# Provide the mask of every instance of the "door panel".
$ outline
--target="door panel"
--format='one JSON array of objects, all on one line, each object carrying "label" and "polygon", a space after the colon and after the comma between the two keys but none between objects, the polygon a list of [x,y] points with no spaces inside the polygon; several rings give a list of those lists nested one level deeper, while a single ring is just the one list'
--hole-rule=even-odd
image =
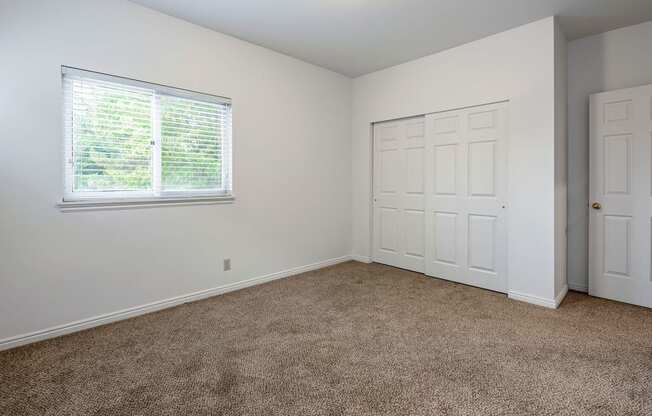
[{"label": "door panel", "polygon": [[488,141],[484,142],[469,143],[469,196],[476,197],[480,197],[484,196],[491,197],[495,197],[495,141]]},{"label": "door panel", "polygon": [[426,115],[425,197],[426,217],[425,243],[426,274],[433,276],[502,292],[507,292],[506,267],[506,181],[507,169],[506,104],[502,103]]},{"label": "door panel", "polygon": [[437,195],[455,195],[457,187],[457,170],[456,166],[457,162],[457,145],[439,145],[434,147],[434,156],[435,176],[433,192]]},{"label": "door panel", "polygon": [[591,154],[590,195],[589,294],[644,306],[652,307],[652,279],[650,266],[652,215],[652,85],[591,95],[590,114],[590,150]]},{"label": "door panel", "polygon": [[435,218],[433,226],[435,243],[433,248],[434,256],[434,261],[454,266],[457,266],[458,262],[457,248],[456,246],[457,214],[453,213],[433,212]]},{"label": "door panel", "polygon": [[397,254],[399,249],[398,238],[398,209],[383,207],[379,209],[380,227],[380,250]]},{"label": "door panel", "polygon": [[425,153],[424,136],[424,117],[414,118],[374,124],[374,168],[373,172],[374,192],[374,219],[373,260],[377,262],[416,271],[423,272],[425,251],[424,242],[424,157]]},{"label": "door panel", "polygon": [[605,241],[604,258],[604,273],[613,276],[630,277],[631,263],[631,217],[606,215],[604,217],[604,237]]},{"label": "door panel", "polygon": [[423,194],[423,174],[424,150],[422,144],[419,148],[410,148],[406,149],[406,187],[405,192],[408,194],[418,195],[420,198]]},{"label": "door panel", "polygon": [[406,255],[415,256],[419,258],[423,258],[425,254],[424,245],[424,211],[420,210],[405,210],[405,226],[406,244],[405,249]]},{"label": "door panel", "polygon": [[496,217],[480,215],[469,215],[468,251],[469,253],[468,265],[470,269],[475,269],[490,272],[495,272],[495,252],[496,236],[495,229]]},{"label": "door panel", "polygon": [[631,144],[632,136],[628,134],[626,135],[619,135],[605,136],[603,143],[605,149],[603,150],[605,158],[604,163],[604,193],[607,195],[629,195],[631,188]]}]

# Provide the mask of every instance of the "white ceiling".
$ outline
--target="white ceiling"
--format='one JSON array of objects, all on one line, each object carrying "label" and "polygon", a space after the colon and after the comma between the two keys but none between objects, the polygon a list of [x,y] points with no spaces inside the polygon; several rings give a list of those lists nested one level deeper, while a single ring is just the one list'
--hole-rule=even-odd
[{"label": "white ceiling", "polygon": [[652,19],[652,0],[228,0],[131,0],[142,5],[211,29],[263,46],[352,77],[371,72],[459,45],[552,15],[559,15],[567,36],[570,40]]}]

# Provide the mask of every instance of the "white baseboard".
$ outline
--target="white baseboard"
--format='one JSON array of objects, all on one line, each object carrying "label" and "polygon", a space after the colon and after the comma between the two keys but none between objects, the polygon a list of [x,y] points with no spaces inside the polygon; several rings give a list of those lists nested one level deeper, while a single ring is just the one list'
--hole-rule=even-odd
[{"label": "white baseboard", "polygon": [[545,298],[524,293],[515,291],[508,291],[508,297],[514,300],[521,301],[548,308],[553,309],[557,309],[563,300],[566,295],[568,290],[568,286],[564,286],[564,287],[557,296],[553,299]]},{"label": "white baseboard", "polygon": [[372,261],[371,257],[367,256],[357,255],[355,254],[351,256],[351,258],[352,260],[360,262],[370,264],[368,263],[372,263]]},{"label": "white baseboard", "polygon": [[555,299],[555,308],[557,308],[560,306],[567,294],[569,289],[568,285],[565,285]]},{"label": "white baseboard", "polygon": [[588,286],[587,286],[583,284],[577,284],[569,282],[568,285],[568,289],[571,290],[579,292],[588,293]]},{"label": "white baseboard", "polygon": [[342,263],[354,259],[353,256],[348,255],[286,270],[242,281],[200,291],[114,312],[61,325],[56,326],[42,330],[0,340],[0,351],[52,338],[119,321],[176,306],[184,303],[188,303],[268,282]]}]

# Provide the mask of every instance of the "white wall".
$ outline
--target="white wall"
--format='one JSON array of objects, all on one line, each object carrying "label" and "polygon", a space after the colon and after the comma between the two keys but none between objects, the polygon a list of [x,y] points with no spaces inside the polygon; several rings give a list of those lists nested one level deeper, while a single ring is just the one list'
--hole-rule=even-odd
[{"label": "white wall", "polygon": [[555,250],[555,294],[556,298],[562,297],[567,288],[567,210],[568,200],[567,149],[568,145],[567,134],[567,41],[556,17],[555,36]]},{"label": "white wall", "polygon": [[353,111],[353,251],[358,256],[370,256],[370,190],[371,150],[370,123],[385,120],[510,99],[509,130],[509,202],[508,273],[510,291],[528,296],[533,300],[553,301],[555,294],[555,96],[554,18],[548,18],[512,30],[433,55],[354,79]]},{"label": "white wall", "polygon": [[569,170],[569,197],[568,276],[569,288],[579,290],[586,290],[588,283],[588,231],[589,175],[588,96],[593,93],[648,84],[652,84],[652,22],[644,23],[569,42],[568,48],[568,122],[569,144],[568,148]]},{"label": "white wall", "polygon": [[[297,60],[122,1],[61,0],[46,2],[0,0],[0,141],[0,340],[82,319],[350,254],[351,250],[351,165],[350,151],[351,79]],[[234,176],[235,204],[63,213],[54,207],[62,195],[62,121],[60,67],[64,64],[233,98]],[[232,258],[233,271],[221,272],[222,258]]]}]

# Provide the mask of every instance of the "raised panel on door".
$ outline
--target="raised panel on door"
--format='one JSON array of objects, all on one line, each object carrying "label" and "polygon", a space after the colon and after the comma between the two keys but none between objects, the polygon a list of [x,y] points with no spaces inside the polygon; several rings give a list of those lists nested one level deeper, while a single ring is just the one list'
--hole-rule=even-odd
[{"label": "raised panel on door", "polygon": [[652,227],[652,85],[591,95],[590,106],[590,194],[589,259],[589,294],[644,306],[652,307],[652,274],[650,266]]},{"label": "raised panel on door", "polygon": [[494,274],[496,273],[496,246],[496,217],[484,215],[472,214],[468,216],[468,265],[469,269]]},{"label": "raised panel on door", "polygon": [[456,248],[457,224],[457,220],[458,214],[454,213],[440,212],[434,212],[433,230],[434,230],[433,236],[434,240],[433,253],[433,261],[457,267],[458,265],[458,257]]},{"label": "raised panel on door", "polygon": [[433,276],[503,292],[507,291],[506,268],[506,203],[506,105],[502,103],[426,115],[426,122],[426,244],[426,274]]},{"label": "raised panel on door", "polygon": [[399,213],[397,208],[380,207],[379,210],[379,244],[378,248],[381,252],[390,253],[395,256],[399,251]]},{"label": "raised panel on door", "polygon": [[492,129],[496,129],[497,125],[497,114],[499,110],[495,109],[486,109],[479,108],[468,111],[468,128],[472,135],[476,135],[480,131],[484,131]]},{"label": "raised panel on door", "polygon": [[379,191],[383,194],[396,194],[398,191],[399,182],[401,173],[400,170],[400,154],[398,148],[392,148],[388,149],[380,149],[379,164],[380,175],[379,182]]},{"label": "raised panel on door", "polygon": [[496,177],[495,171],[496,155],[495,150],[496,144],[494,140],[486,141],[473,142],[469,144],[468,167],[468,183],[469,196],[482,197],[496,197],[496,187],[495,183]]},{"label": "raised panel on door", "polygon": [[438,196],[453,196],[457,194],[457,144],[449,144],[445,145],[434,145],[433,153],[434,153],[434,185],[432,192]]},{"label": "raised panel on door", "polygon": [[622,216],[604,215],[603,220],[604,250],[603,258],[604,260],[603,269],[604,273],[613,277],[622,277],[629,278],[631,275],[631,227],[632,217]]},{"label": "raised panel on door", "polygon": [[404,214],[404,231],[406,236],[405,243],[405,254],[422,262],[425,254],[424,245],[424,214],[423,210],[406,210]]},{"label": "raised panel on door", "polygon": [[631,158],[632,160],[631,148],[632,134],[621,134],[619,135],[605,135],[603,142],[603,152],[604,158],[603,181],[604,187],[603,191],[604,195],[629,195],[631,188]]},{"label": "raised panel on door", "polygon": [[424,153],[423,144],[419,147],[406,149],[405,153],[406,161],[406,185],[405,192],[408,194],[422,196],[424,191],[423,180],[423,175]]},{"label": "raised panel on door", "polygon": [[373,207],[374,212],[373,225],[373,260],[381,263],[416,271],[423,271],[425,251],[424,232],[424,128],[423,117],[414,118],[374,124],[374,161],[373,174],[374,198]]}]

